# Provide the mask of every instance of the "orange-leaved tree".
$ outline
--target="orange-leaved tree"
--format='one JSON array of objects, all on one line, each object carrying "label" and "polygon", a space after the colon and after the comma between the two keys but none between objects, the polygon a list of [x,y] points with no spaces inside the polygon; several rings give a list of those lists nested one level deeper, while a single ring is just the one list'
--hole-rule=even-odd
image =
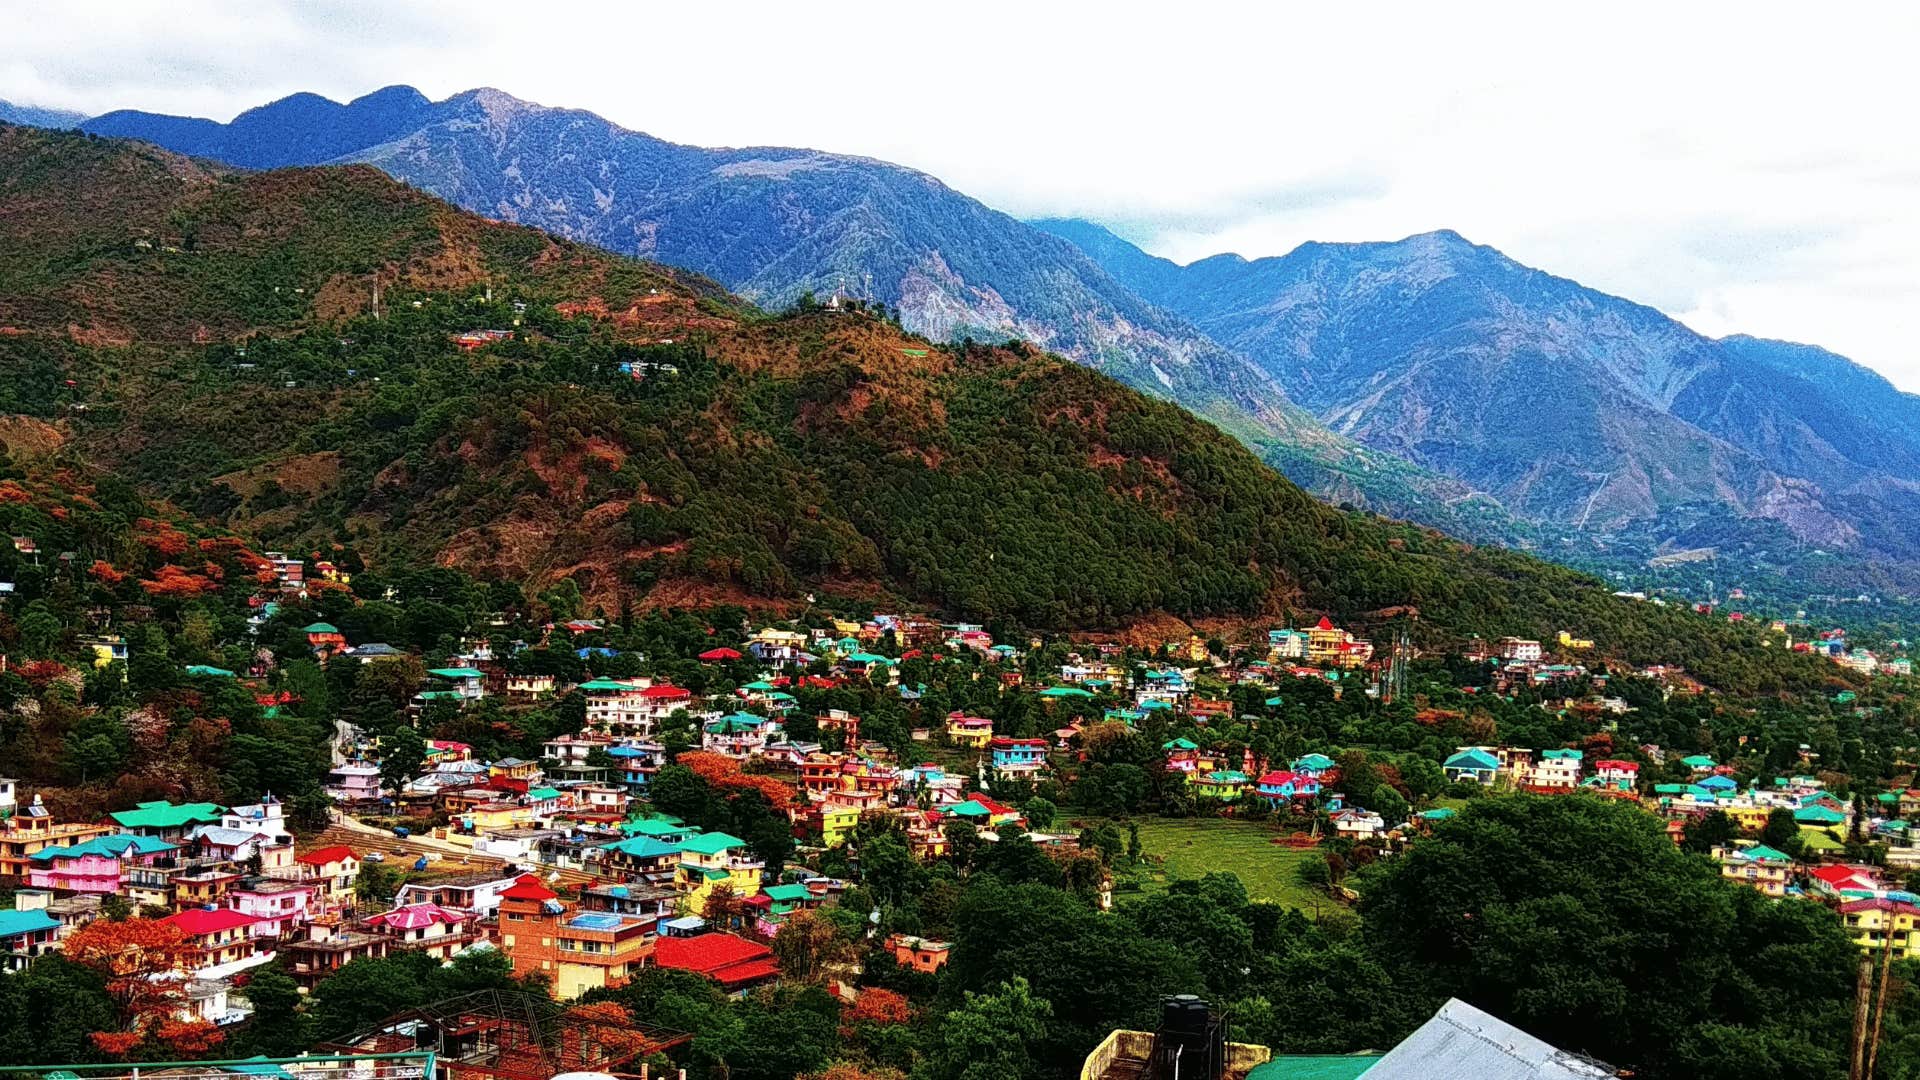
[{"label": "orange-leaved tree", "polygon": [[146,1057],[157,1051],[176,1058],[203,1055],[221,1042],[223,1036],[214,1025],[189,1015],[186,970],[192,955],[191,943],[177,926],[161,920],[133,919],[115,923],[102,918],[72,933],[62,944],[68,959],[101,973],[120,1020],[118,1030],[92,1033],[91,1038],[103,1051],[121,1057]]}]

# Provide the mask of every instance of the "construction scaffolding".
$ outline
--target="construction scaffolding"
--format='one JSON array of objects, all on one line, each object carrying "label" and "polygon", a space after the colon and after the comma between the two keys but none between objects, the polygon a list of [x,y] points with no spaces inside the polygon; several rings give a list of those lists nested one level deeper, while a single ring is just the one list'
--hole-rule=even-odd
[{"label": "construction scaffolding", "polygon": [[634,1022],[618,1006],[569,1004],[530,994],[489,989],[402,1012],[361,1033],[319,1048],[344,1054],[386,1054],[404,1051],[430,1051],[435,1066],[430,1080],[545,1080],[569,1072],[634,1072],[629,1066],[690,1041],[690,1035]]}]

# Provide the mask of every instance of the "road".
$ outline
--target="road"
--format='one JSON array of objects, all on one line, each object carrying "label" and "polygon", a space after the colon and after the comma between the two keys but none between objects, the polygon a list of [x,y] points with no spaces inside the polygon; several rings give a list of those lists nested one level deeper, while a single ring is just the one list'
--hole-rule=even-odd
[{"label": "road", "polygon": [[[332,825],[320,835],[322,844],[345,844],[360,853],[379,851],[387,855],[390,864],[408,869],[422,853],[431,859],[429,870],[444,873],[459,873],[515,865],[510,861],[494,855],[477,853],[469,848],[426,836],[395,837],[391,831],[368,825],[335,810]],[[584,871],[540,866],[537,871],[543,879],[554,880],[572,886],[595,883],[601,879]]]}]

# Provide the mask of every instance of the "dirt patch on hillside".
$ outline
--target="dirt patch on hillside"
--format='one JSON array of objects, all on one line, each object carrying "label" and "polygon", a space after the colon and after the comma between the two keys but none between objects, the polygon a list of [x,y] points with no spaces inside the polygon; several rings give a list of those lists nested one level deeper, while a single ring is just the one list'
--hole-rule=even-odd
[{"label": "dirt patch on hillside", "polygon": [[223,483],[245,498],[251,498],[258,494],[270,479],[287,493],[305,499],[330,491],[337,485],[340,475],[340,453],[336,451],[321,451],[313,453],[289,456],[278,461],[216,477],[215,483]]},{"label": "dirt patch on hillside", "polygon": [[0,415],[0,445],[11,456],[17,459],[45,457],[60,449],[66,441],[65,435],[55,426],[35,418],[19,415]]}]

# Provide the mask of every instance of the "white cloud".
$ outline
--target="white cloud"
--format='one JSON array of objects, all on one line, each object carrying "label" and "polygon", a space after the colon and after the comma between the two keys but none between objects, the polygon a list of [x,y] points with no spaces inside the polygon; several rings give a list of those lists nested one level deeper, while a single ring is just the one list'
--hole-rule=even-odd
[{"label": "white cloud", "polygon": [[9,22],[10,46],[0,61],[0,99],[94,111],[133,107],[220,117],[300,89],[344,99],[396,81],[438,96],[486,84],[544,103],[582,107],[667,139],[711,145],[800,144],[908,163],[1015,215],[1075,214],[1118,223],[1158,251],[1183,260],[1223,250],[1275,255],[1304,240],[1381,240],[1446,226],[1529,263],[1662,308],[1713,334],[1738,330],[1818,342],[1874,366],[1908,389],[1920,390],[1913,310],[1920,310],[1920,147],[1907,114],[1920,89],[1909,55],[1920,13],[1898,5],[1650,4],[1297,5],[980,2],[936,8],[894,2],[570,5],[183,1],[178,3],[50,6]]}]

